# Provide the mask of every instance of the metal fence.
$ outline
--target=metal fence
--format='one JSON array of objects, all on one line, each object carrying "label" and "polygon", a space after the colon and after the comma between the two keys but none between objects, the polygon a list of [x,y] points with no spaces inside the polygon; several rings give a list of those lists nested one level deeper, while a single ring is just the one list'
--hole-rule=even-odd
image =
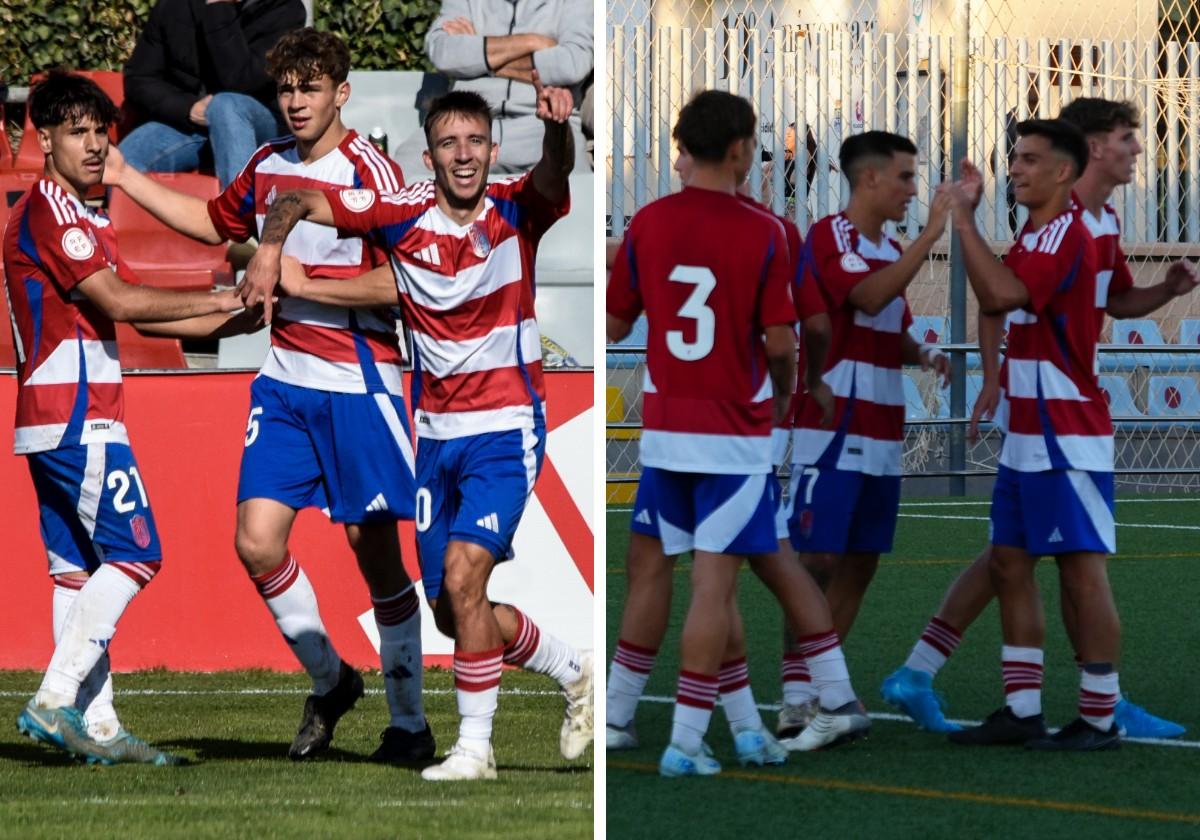
[{"label": "metal fence", "polygon": [[[750,193],[795,220],[802,232],[815,220],[844,206],[846,186],[836,164],[840,142],[851,133],[879,128],[907,135],[918,145],[918,199],[891,233],[903,241],[919,232],[935,185],[954,175],[954,161],[967,155],[985,172],[985,192],[976,218],[1000,254],[1025,218],[1007,190],[1008,153],[1016,122],[1030,116],[1052,116],[1071,99],[1085,95],[1132,100],[1140,109],[1142,154],[1133,183],[1116,191],[1113,202],[1123,225],[1123,244],[1138,286],[1159,282],[1172,259],[1200,255],[1200,2],[1177,0],[1130,4],[1119,0],[1057,5],[1025,0],[836,0],[815,4],[769,0],[729,3],[694,0],[617,0],[608,4],[607,233],[618,239],[638,207],[677,188],[670,132],[679,109],[695,90],[717,87],[750,97],[760,113],[762,154],[749,177]],[[1137,487],[1192,486],[1200,408],[1197,386],[1200,298],[1195,295],[1177,299],[1145,321],[1109,323],[1102,339],[1126,349],[1105,350],[1103,375],[1118,424],[1118,466]],[[912,376],[905,465],[912,475],[968,475],[993,468],[998,444],[994,431],[972,446],[961,435],[979,380],[966,346],[976,339],[975,303],[948,240],[936,247],[907,293],[921,340],[964,345],[949,394],[937,391],[923,375]],[[639,382],[631,348],[609,352],[609,470],[618,488],[635,463]]]}]

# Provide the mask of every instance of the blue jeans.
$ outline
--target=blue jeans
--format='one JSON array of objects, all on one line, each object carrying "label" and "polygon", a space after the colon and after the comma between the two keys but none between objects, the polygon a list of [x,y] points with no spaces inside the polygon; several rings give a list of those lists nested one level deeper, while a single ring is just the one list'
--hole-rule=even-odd
[{"label": "blue jeans", "polygon": [[214,95],[206,111],[207,133],[198,127],[196,132],[185,133],[163,123],[149,122],[137,127],[119,145],[128,163],[139,171],[166,172],[194,171],[199,168],[202,153],[208,145],[222,191],[235,178],[259,146],[271,139],[285,133],[270,110],[254,98],[242,94],[226,92]]}]

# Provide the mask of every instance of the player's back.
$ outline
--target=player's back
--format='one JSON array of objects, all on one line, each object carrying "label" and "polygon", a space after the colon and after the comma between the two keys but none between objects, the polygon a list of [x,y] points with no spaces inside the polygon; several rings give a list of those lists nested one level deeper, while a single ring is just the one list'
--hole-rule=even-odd
[{"label": "player's back", "polygon": [[[725,193],[687,187],[644,208],[635,217],[626,236],[625,253],[648,319],[647,379],[645,389],[642,458],[645,465],[701,472],[755,472],[763,459],[757,438],[770,439],[772,390],[763,340],[765,327],[795,321],[788,284],[791,274],[784,231],[777,220]],[[769,470],[769,444],[764,459]]]}]

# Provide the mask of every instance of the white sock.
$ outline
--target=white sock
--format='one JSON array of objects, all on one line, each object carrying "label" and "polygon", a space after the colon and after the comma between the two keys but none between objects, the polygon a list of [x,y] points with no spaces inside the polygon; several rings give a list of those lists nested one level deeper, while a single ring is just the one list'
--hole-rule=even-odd
[{"label": "white sock", "polygon": [[1044,654],[1042,649],[1002,645],[1002,675],[1007,704],[1017,718],[1023,718],[1041,714],[1041,694],[1043,671]]},{"label": "white sock", "polygon": [[[1079,707],[1081,717],[1095,728],[1107,732],[1113,725],[1115,707],[1120,698],[1119,679],[1117,671],[1110,670],[1106,673],[1093,673],[1085,668],[1080,675],[1080,684]],[[1111,668],[1111,664],[1104,667]]]},{"label": "white sock", "polygon": [[719,692],[719,682],[717,677],[681,671],[679,681],[672,728],[671,743],[686,753],[694,755],[700,751],[702,741],[710,722],[714,703]]},{"label": "white sock", "polygon": [[341,660],[330,640],[321,619],[315,594],[310,582],[291,554],[279,566],[269,572],[251,578],[275,620],[278,628],[296,657],[313,681],[314,693],[321,695],[328,693],[337,685],[340,674]]},{"label": "white sock", "polygon": [[[106,651],[96,665],[80,685],[75,704],[84,714],[89,734],[98,741],[105,741],[115,737],[121,726],[113,702],[113,694],[109,655]],[[61,637],[68,613],[85,581],[58,576],[55,581],[52,606],[53,637],[56,645]]]},{"label": "white sock", "polygon": [[526,670],[551,677],[564,688],[578,681],[582,673],[579,655],[575,649],[563,641],[541,631],[533,621],[517,608],[508,605],[517,617],[517,632],[515,638],[504,650],[504,663],[518,666]]},{"label": "white sock", "polygon": [[747,663],[744,656],[721,664],[718,678],[721,703],[731,730],[734,734],[745,729],[762,729],[762,720],[756,705],[749,680]]},{"label": "white sock", "polygon": [[400,593],[389,598],[377,600],[372,598],[376,623],[380,637],[380,657],[390,715],[389,725],[413,732],[420,731],[426,726],[422,695],[423,670],[419,602],[414,588],[412,583]]},{"label": "white sock", "polygon": [[619,640],[612,662],[607,684],[605,713],[607,725],[623,729],[633,720],[638,703],[648,681],[656,655],[655,651]]},{"label": "white sock", "polygon": [[834,710],[856,699],[851,686],[843,652],[836,632],[832,629],[798,639],[795,648],[805,656],[811,679],[811,691],[820,696],[820,706],[827,710]]},{"label": "white sock", "polygon": [[497,709],[499,684],[502,667],[503,647],[475,653],[468,653],[456,649],[453,661],[457,703],[460,716],[459,743],[477,755],[486,756],[490,747],[493,721]]},{"label": "white sock", "polygon": [[782,687],[783,701],[785,705],[795,706],[802,705],[816,696],[808,669],[807,663],[801,654],[789,651],[784,653],[782,665]]},{"label": "white sock", "polygon": [[[103,563],[78,592],[63,621],[53,655],[34,702],[49,707],[63,707],[75,704],[81,685],[104,655],[116,629],[116,625],[127,606],[142,587],[124,572],[112,565]],[[147,570],[147,581],[157,569],[157,564],[137,564]]]}]

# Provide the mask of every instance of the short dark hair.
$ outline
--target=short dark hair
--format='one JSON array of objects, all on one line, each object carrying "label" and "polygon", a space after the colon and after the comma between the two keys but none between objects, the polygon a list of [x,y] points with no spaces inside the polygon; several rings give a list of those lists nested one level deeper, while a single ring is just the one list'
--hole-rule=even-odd
[{"label": "short dark hair", "polygon": [[90,117],[103,129],[119,121],[120,112],[110,98],[93,80],[81,75],[57,69],[51,71],[41,80],[34,84],[28,98],[28,113],[33,126],[38,129],[69,123],[75,123]]},{"label": "short dark hair", "polygon": [[453,90],[432,100],[425,119],[424,130],[427,142],[431,141],[434,125],[444,117],[454,115],[479,117],[487,123],[490,132],[493,115],[488,102],[480,95],[471,91]]},{"label": "short dark hair", "polygon": [[724,159],[732,143],[755,136],[758,128],[758,121],[753,107],[748,100],[730,93],[714,90],[706,90],[698,93],[682,108],[672,133],[673,138],[697,160],[710,163],[718,163]]},{"label": "short dark hair", "polygon": [[1062,119],[1032,119],[1017,123],[1017,137],[1038,136],[1046,138],[1054,150],[1070,157],[1076,166],[1077,179],[1085,170],[1089,156],[1087,142],[1082,132],[1072,123]]},{"label": "short dark hair", "polygon": [[852,135],[842,143],[839,152],[840,169],[853,189],[863,169],[873,161],[880,162],[891,159],[897,153],[916,155],[918,150],[911,140],[904,136],[888,132],[874,130]]},{"label": "short dark hair", "polygon": [[1137,128],[1140,124],[1138,107],[1131,101],[1117,101],[1094,97],[1083,97],[1074,100],[1060,111],[1058,118],[1073,125],[1086,135],[1105,133],[1119,127]]},{"label": "short dark hair", "polygon": [[351,59],[350,52],[344,41],[333,33],[318,31],[310,26],[286,33],[266,55],[266,68],[269,75],[279,83],[293,74],[299,82],[307,82],[327,74],[336,85],[345,82],[348,76]]}]

